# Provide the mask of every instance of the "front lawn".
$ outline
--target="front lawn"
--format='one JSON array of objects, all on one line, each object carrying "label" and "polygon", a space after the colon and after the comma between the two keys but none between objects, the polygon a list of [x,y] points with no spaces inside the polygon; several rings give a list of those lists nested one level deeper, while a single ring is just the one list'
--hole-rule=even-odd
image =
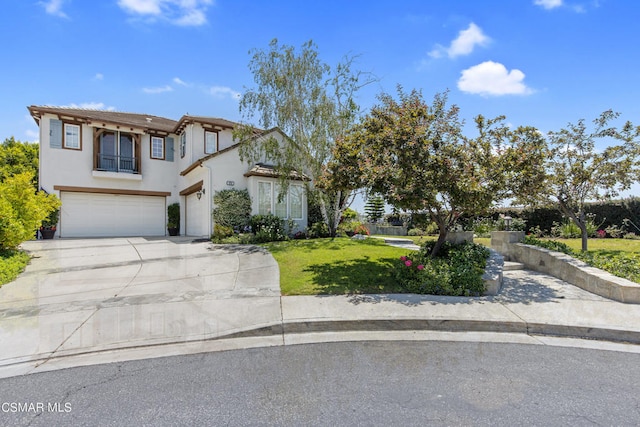
[{"label": "front lawn", "polygon": [[15,250],[0,250],[0,286],[1,286],[14,280],[24,269],[29,262],[30,258],[28,254],[24,252]]},{"label": "front lawn", "polygon": [[392,247],[377,239],[369,239],[358,241],[345,238],[326,239],[294,240],[264,244],[279,264],[281,289],[282,295],[302,295],[368,293],[395,293],[404,292],[394,278],[394,271],[400,257],[409,254],[406,249]]}]

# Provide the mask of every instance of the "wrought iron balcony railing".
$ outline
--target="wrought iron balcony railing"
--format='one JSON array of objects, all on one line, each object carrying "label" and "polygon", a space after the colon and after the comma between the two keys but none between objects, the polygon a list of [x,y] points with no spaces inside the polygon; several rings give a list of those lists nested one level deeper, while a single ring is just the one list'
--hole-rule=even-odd
[{"label": "wrought iron balcony railing", "polygon": [[139,173],[136,160],[134,157],[110,155],[104,154],[97,154],[97,170],[104,171],[128,173]]}]

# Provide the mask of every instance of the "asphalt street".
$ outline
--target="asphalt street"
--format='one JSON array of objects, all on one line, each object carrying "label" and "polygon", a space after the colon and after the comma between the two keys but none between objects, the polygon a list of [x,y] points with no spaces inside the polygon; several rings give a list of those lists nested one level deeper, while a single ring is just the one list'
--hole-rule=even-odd
[{"label": "asphalt street", "polygon": [[588,349],[515,344],[452,342],[402,342],[344,342],[259,348],[134,361],[75,368],[15,377],[0,380],[0,426],[163,425],[446,425],[607,425],[640,425],[640,354]]}]

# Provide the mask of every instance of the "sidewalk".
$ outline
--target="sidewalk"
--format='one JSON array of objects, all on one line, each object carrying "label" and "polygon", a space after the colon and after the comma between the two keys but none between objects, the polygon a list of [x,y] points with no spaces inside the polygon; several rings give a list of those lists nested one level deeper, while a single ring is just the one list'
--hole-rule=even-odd
[{"label": "sidewalk", "polygon": [[640,305],[624,304],[597,296],[549,276],[525,270],[505,271],[502,291],[498,295],[478,298],[423,296],[405,294],[334,296],[279,296],[277,266],[269,254],[244,248],[224,249],[209,244],[161,240],[112,239],[91,241],[59,241],[57,249],[37,243],[30,248],[38,256],[19,280],[0,288],[0,378],[74,366],[221,350],[337,340],[422,339],[501,340],[544,345],[548,337],[582,338],[637,345],[625,345],[633,351],[640,351]]}]

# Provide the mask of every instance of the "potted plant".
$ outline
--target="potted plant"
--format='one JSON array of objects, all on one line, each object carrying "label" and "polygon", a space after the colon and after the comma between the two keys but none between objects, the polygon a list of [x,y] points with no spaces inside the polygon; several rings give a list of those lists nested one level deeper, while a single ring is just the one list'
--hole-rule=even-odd
[{"label": "potted plant", "polygon": [[173,203],[167,207],[168,221],[167,226],[168,232],[170,236],[176,236],[179,234],[180,218],[180,210],[179,203]]},{"label": "potted plant", "polygon": [[43,239],[51,239],[54,237],[59,219],[59,209],[55,209],[55,210],[51,212],[45,220],[43,220],[40,228],[40,232]]}]

